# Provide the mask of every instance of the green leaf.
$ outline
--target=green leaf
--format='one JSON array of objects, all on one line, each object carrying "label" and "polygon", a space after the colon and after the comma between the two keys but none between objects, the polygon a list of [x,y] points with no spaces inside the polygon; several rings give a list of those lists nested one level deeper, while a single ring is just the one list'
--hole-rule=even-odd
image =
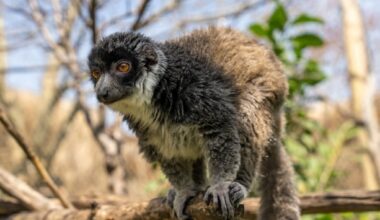
[{"label": "green leaf", "polygon": [[306,64],[305,67],[305,71],[310,72],[320,71],[319,65],[317,61],[313,59],[309,59]]},{"label": "green leaf", "polygon": [[304,71],[305,73],[310,75],[311,74],[322,74],[324,78],[324,74],[323,72],[320,68],[319,64],[316,60],[312,59],[309,59],[306,64],[305,67]]},{"label": "green leaf", "polygon": [[294,47],[294,51],[297,61],[301,60],[301,59],[303,55],[302,50],[304,48],[298,47]]},{"label": "green leaf", "polygon": [[310,85],[315,85],[327,78],[326,77],[322,70],[321,70],[317,61],[310,59],[306,64],[305,68],[305,72],[303,80],[304,83]]},{"label": "green leaf", "polygon": [[319,47],[323,45],[324,43],[323,39],[319,36],[313,33],[302,33],[302,34],[292,37],[291,40],[294,48],[301,49],[301,50],[307,47]]},{"label": "green leaf", "polygon": [[289,88],[290,96],[292,97],[296,94],[297,94],[301,93],[302,95],[303,89],[302,81],[301,83],[300,80],[296,77],[289,77]]},{"label": "green leaf", "polygon": [[284,48],[280,45],[276,43],[273,45],[273,50],[278,57],[280,57],[280,59],[283,59]]},{"label": "green leaf", "polygon": [[252,32],[256,35],[260,37],[268,37],[268,31],[266,27],[264,25],[256,23],[257,24],[252,24],[250,27],[251,32]]},{"label": "green leaf", "polygon": [[314,23],[323,24],[324,22],[321,18],[313,16],[303,13],[304,14],[301,14],[297,17],[296,17],[292,23],[292,24],[297,25],[303,24],[306,23]]},{"label": "green leaf", "polygon": [[279,30],[283,31],[288,18],[287,15],[287,13],[285,9],[282,4],[277,4],[277,6],[276,8],[268,20],[269,26],[270,31],[273,32],[273,30]]}]

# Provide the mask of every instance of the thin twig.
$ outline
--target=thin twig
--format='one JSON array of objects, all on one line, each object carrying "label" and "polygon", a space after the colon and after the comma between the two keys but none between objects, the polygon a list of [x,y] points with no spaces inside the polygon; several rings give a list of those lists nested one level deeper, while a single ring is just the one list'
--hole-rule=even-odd
[{"label": "thin twig", "polygon": [[140,6],[138,10],[137,16],[135,21],[134,22],[131,27],[131,30],[134,31],[138,29],[139,29],[140,22],[142,18],[145,13],[148,6],[150,2],[150,0],[143,0],[143,1]]},{"label": "thin twig", "polygon": [[237,16],[248,10],[259,7],[270,1],[267,0],[262,0],[255,2],[251,2],[245,3],[231,9],[224,10],[220,10],[223,12],[218,13],[214,13],[208,16],[193,16],[190,18],[183,20],[177,24],[178,27],[182,27],[190,23],[204,22],[206,21],[215,20],[221,18]]},{"label": "thin twig", "polygon": [[103,32],[104,29],[110,26],[115,24],[121,20],[132,15],[132,12],[130,11],[128,11],[120,15],[118,15],[112,18],[109,19],[111,20],[108,20],[101,24],[99,28],[99,32]]},{"label": "thin twig", "polygon": [[47,185],[52,192],[60,201],[65,208],[73,208],[73,207],[69,200],[62,195],[57,186],[52,179],[45,168],[42,164],[40,160],[34,153],[26,143],[23,138],[17,130],[10,124],[6,118],[6,116],[4,110],[0,108],[0,122],[4,127],[6,130],[14,139],[22,149],[27,157],[32,163],[43,180]]},{"label": "thin twig", "polygon": [[146,26],[157,20],[160,17],[170,12],[175,9],[179,6],[180,0],[173,0],[173,1],[162,8],[158,11],[142,21],[140,21],[138,28],[141,28]]}]

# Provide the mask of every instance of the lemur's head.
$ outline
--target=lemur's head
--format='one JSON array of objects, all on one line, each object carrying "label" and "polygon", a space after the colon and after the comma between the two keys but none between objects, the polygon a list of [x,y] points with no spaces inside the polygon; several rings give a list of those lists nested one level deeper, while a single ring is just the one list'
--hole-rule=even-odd
[{"label": "lemur's head", "polygon": [[103,39],[98,43],[94,47],[91,51],[88,58],[88,64],[97,97],[99,101],[105,104],[112,104],[132,96],[137,93],[149,93],[156,82],[159,72],[162,72],[165,67],[165,57],[155,42],[144,36],[137,33],[129,32],[127,33],[115,33]]}]

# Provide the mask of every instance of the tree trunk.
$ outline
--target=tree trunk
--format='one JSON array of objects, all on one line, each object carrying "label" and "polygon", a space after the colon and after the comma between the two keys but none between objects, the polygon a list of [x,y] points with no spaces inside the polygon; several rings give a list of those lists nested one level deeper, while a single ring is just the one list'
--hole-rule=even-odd
[{"label": "tree trunk", "polygon": [[351,103],[354,116],[363,126],[358,135],[361,146],[365,147],[367,155],[363,155],[362,162],[367,188],[372,189],[378,189],[380,182],[380,142],[378,122],[375,108],[374,99],[375,92],[374,77],[370,72],[368,54],[366,42],[366,38],[363,23],[359,5],[357,0],[340,0],[343,18],[344,36],[345,47],[349,78],[349,82],[351,89]]},{"label": "tree trunk", "polygon": [[[5,37],[4,26],[3,18],[4,17],[0,16],[0,103],[3,102],[5,97],[4,92],[6,91],[5,88],[5,77],[6,59],[6,41]],[[1,13],[1,8],[0,11]]]}]

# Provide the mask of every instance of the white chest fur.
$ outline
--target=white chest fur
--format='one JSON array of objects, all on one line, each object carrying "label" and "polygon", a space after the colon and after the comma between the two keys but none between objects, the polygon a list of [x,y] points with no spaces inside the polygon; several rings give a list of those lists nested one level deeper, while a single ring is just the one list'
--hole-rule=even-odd
[{"label": "white chest fur", "polygon": [[120,101],[111,105],[112,108],[125,114],[131,115],[136,120],[139,122],[140,126],[144,127],[147,143],[156,147],[157,151],[164,157],[168,159],[179,157],[190,159],[197,159],[203,154],[202,150],[204,149],[203,144],[203,139],[196,126],[191,126],[171,123],[166,120],[159,122],[153,119],[152,108],[148,103],[142,103],[138,106],[132,97],[131,98]]},{"label": "white chest fur", "polygon": [[171,158],[180,157],[190,159],[195,159],[199,158],[202,154],[203,146],[202,148],[203,143],[202,138],[198,131],[199,130],[195,127],[174,124],[166,122],[160,125],[152,126],[148,131],[149,138],[148,142],[157,147],[158,151],[166,158],[170,159]]}]

